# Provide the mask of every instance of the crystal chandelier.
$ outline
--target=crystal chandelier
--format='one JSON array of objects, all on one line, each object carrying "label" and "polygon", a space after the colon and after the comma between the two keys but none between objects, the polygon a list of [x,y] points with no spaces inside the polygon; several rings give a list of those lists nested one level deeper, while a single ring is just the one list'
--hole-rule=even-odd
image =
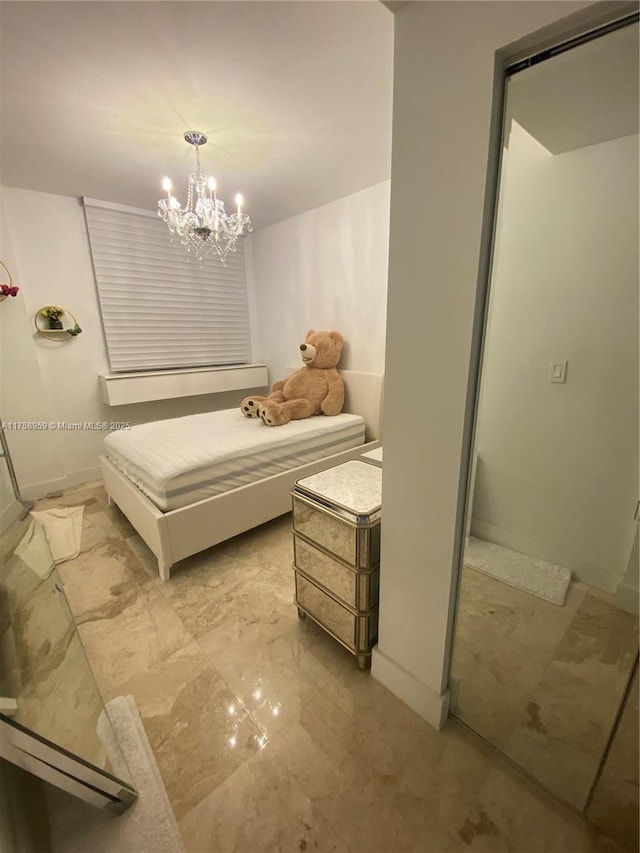
[{"label": "crystal chandelier", "polygon": [[227,254],[235,251],[237,239],[253,229],[250,217],[242,211],[243,198],[239,193],[235,198],[237,213],[226,214],[223,202],[216,197],[216,182],[214,178],[204,176],[201,171],[199,147],[207,143],[207,137],[202,133],[191,131],[184,134],[185,140],[196,148],[196,171],[188,175],[187,205],[183,208],[178,200],[172,193],[172,184],[169,178],[164,179],[162,185],[168,196],[158,202],[158,214],[167,224],[172,237],[178,237],[188,253],[201,260],[216,254],[224,265]]}]

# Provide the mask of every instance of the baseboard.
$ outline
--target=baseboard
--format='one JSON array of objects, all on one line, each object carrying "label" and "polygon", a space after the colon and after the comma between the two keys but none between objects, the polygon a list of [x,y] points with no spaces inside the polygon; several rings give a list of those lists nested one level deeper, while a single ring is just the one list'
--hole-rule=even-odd
[{"label": "baseboard", "polygon": [[24,486],[20,484],[20,491],[24,500],[35,500],[43,498],[51,493],[60,491],[101,479],[102,475],[101,468],[97,465],[96,467],[73,472],[62,478]]},{"label": "baseboard", "polygon": [[418,714],[437,729],[441,729],[446,721],[449,710],[449,689],[442,694],[438,694],[407,670],[386,655],[376,645],[372,651],[371,675],[410,707]]},{"label": "baseboard", "polygon": [[614,604],[623,610],[633,615],[639,615],[640,609],[640,590],[634,588],[620,583],[617,588],[614,595]]},{"label": "baseboard", "polygon": [[609,593],[614,593],[622,576],[622,572],[617,572],[585,560],[572,553],[543,542],[534,540],[520,534],[474,518],[471,527],[471,535],[537,559],[544,560],[570,569],[574,578]]}]

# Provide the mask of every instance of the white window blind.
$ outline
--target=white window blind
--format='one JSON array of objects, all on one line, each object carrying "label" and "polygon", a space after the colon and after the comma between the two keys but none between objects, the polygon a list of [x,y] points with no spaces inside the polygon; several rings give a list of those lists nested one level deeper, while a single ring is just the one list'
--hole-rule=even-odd
[{"label": "white window blind", "polygon": [[167,227],[154,213],[83,198],[94,269],[111,370],[116,372],[186,367],[244,364],[250,360],[250,332],[243,248],[241,239],[235,253],[228,255],[225,266],[213,258],[201,262],[189,258],[178,241],[171,241]]}]

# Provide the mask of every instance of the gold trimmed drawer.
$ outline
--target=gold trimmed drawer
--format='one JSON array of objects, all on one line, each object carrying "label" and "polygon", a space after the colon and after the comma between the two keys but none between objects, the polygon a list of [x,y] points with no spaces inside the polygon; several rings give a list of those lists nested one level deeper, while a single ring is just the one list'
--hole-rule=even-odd
[{"label": "gold trimmed drawer", "polygon": [[307,538],[320,545],[351,565],[356,566],[357,528],[334,516],[324,509],[321,509],[294,495],[293,500],[293,528]]},{"label": "gold trimmed drawer", "polygon": [[357,570],[345,564],[304,539],[301,535],[294,532],[294,566],[349,606],[357,610],[369,610],[378,603],[379,570],[377,567],[370,571]]},{"label": "gold trimmed drawer", "polygon": [[353,613],[296,570],[295,574],[296,588],[296,603],[312,618],[355,654],[368,654],[377,637],[378,615],[377,607],[366,613]]},{"label": "gold trimmed drawer", "polygon": [[379,563],[380,547],[380,521],[368,525],[357,524],[339,518],[330,511],[293,494],[293,529],[308,539],[352,566],[367,569]]}]

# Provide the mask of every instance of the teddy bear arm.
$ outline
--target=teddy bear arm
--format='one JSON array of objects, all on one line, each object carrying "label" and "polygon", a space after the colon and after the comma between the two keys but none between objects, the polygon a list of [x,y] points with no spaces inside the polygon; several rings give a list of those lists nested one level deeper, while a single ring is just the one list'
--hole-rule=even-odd
[{"label": "teddy bear arm", "polygon": [[342,379],[337,372],[333,371],[327,375],[328,388],[328,392],[321,404],[321,409],[322,413],[328,416],[333,416],[339,414],[342,410],[344,403],[344,384]]}]

